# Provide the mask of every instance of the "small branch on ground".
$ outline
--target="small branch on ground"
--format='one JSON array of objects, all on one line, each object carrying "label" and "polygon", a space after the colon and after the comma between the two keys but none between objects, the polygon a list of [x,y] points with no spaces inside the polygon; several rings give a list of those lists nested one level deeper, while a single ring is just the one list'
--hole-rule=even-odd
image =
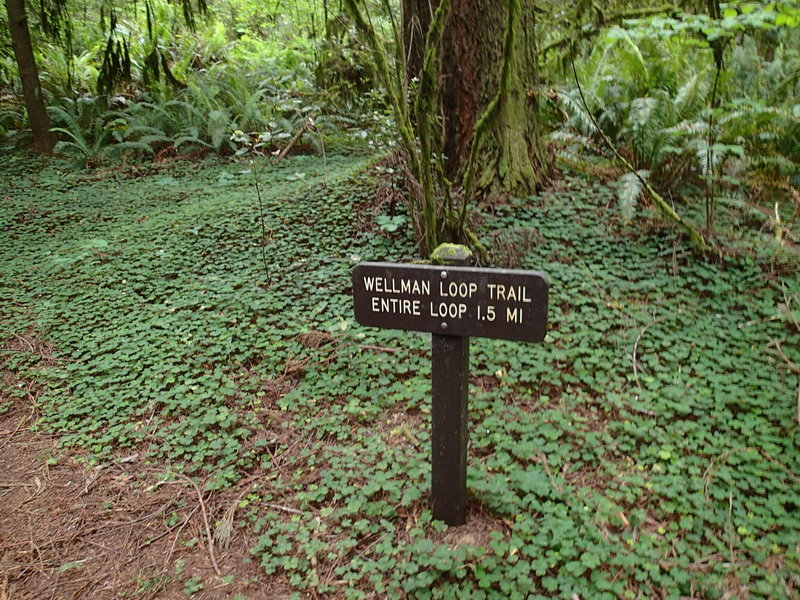
[{"label": "small branch on ground", "polygon": [[[194,489],[197,495],[199,504],[203,518],[204,526],[207,539],[207,543],[209,558],[215,573],[221,577],[221,571],[217,563],[214,551],[213,541],[213,537],[208,518],[208,513],[202,491],[195,481],[183,473],[170,472],[169,474],[180,478],[189,483]],[[176,481],[174,482],[165,481],[164,483],[181,483]],[[165,473],[157,473],[163,476]]]},{"label": "small branch on ground", "polygon": [[396,353],[401,350],[398,348],[391,348],[379,346],[371,345],[359,345],[359,348],[365,350],[372,350],[381,352]]},{"label": "small branch on ground", "polygon": [[165,560],[163,570],[168,571],[170,562],[179,538],[183,530],[197,511],[199,507],[196,505],[178,526],[178,530],[173,540]]},{"label": "small branch on ground", "polygon": [[289,507],[284,506],[276,504],[267,504],[268,507],[277,510],[285,512],[292,514],[301,515],[305,514],[303,511]]}]

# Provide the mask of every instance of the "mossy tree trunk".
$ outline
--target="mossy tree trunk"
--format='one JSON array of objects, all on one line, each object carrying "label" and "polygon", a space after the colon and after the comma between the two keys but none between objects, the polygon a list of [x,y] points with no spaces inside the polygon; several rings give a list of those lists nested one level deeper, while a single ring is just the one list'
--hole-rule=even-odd
[{"label": "mossy tree trunk", "polygon": [[34,147],[37,152],[45,154],[51,153],[57,140],[55,135],[50,130],[50,122],[45,105],[32,46],[30,33],[24,0],[5,0],[11,38],[22,86],[24,99],[29,121],[33,134]]},{"label": "mossy tree trunk", "polygon": [[[527,193],[537,188],[548,166],[539,133],[536,88],[538,83],[536,29],[536,18],[532,0],[453,0],[440,49],[440,107],[443,131],[443,152],[446,157],[446,174],[454,182],[464,182],[473,151],[475,191],[485,198]],[[430,20],[430,12],[438,3],[430,0],[403,0],[405,45],[410,77],[418,74],[419,32]],[[473,143],[478,143],[480,147],[473,150]]]},{"label": "mossy tree trunk", "polygon": [[406,73],[409,80],[420,75],[424,62],[425,40],[435,10],[440,0],[401,0],[403,20],[403,39],[405,51]]}]

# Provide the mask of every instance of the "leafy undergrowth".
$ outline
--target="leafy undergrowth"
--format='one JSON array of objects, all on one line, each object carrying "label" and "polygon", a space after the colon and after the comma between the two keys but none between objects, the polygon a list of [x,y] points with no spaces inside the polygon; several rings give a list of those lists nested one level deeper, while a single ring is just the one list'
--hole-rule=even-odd
[{"label": "leafy undergrowth", "polygon": [[[406,236],[370,231],[375,199],[364,159],[293,157],[260,172],[261,208],[246,165],[215,160],[75,174],[21,155],[3,155],[0,170],[9,176],[0,189],[0,338],[36,331],[56,348],[45,365],[23,350],[3,357],[4,368],[46,384],[38,400],[42,426],[102,464],[136,450],[150,466],[185,471],[213,493],[243,479],[249,482],[232,523],[260,536],[251,553],[268,575],[282,577],[301,597],[356,598],[797,598],[800,591],[800,447],[798,433],[800,276],[745,257],[719,267],[697,259],[667,231],[623,224],[616,215],[613,190],[598,183],[566,178],[555,191],[498,208],[481,218],[487,241],[503,261],[545,272],[551,284],[550,330],[544,344],[526,344],[484,339],[472,340],[468,487],[472,498],[467,526],[452,529],[432,520],[427,503],[429,470],[429,335],[362,328],[351,319],[350,270],[357,260],[412,260],[414,246]],[[6,384],[0,412],[22,392]],[[218,528],[232,516],[211,515]]]}]

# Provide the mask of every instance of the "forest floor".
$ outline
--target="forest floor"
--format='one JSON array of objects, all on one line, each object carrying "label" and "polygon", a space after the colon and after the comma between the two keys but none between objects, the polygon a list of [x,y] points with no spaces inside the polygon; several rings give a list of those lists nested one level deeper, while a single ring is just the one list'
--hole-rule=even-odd
[{"label": "forest floor", "polygon": [[[195,542],[203,537],[198,495],[188,486],[158,485],[156,479],[152,490],[139,484],[153,475],[152,469],[138,469],[119,464],[89,468],[74,461],[60,449],[56,436],[30,431],[30,419],[36,415],[35,407],[23,406],[0,416],[0,466],[0,499],[4,508],[0,513],[0,599],[123,598],[184,598],[193,591],[192,581],[206,581],[202,598],[231,598],[239,594],[253,599],[289,597],[289,588],[277,578],[265,578],[256,561],[243,561],[256,538],[238,533],[224,550],[218,549],[215,556],[222,573],[217,577],[205,546]],[[216,496],[206,509],[215,514],[235,501],[238,491],[232,489]],[[191,506],[189,513],[171,523],[168,519],[176,505]],[[166,575],[174,565],[180,565],[174,576]]]},{"label": "forest floor", "polygon": [[[74,171],[65,163],[7,151],[0,156],[0,544],[0,599],[196,598],[249,600],[280,598],[800,598],[800,279],[795,248],[772,246],[749,210],[727,210],[719,215],[720,238],[747,241],[720,263],[702,259],[644,208],[634,224],[621,221],[608,183],[566,174],[540,195],[476,212],[474,222],[497,266],[541,270],[551,282],[548,336],[541,345],[474,338],[471,353],[468,524],[450,529],[429,514],[430,335],[364,328],[353,321],[350,272],[362,260],[406,262],[416,259],[404,209],[385,171],[366,156],[290,157],[278,164],[254,165],[211,158]],[[785,227],[797,231],[798,214],[789,212]]]}]

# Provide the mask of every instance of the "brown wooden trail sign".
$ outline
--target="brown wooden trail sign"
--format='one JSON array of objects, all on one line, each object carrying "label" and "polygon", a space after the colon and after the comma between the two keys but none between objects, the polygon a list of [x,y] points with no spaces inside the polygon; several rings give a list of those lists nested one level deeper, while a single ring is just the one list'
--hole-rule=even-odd
[{"label": "brown wooden trail sign", "polygon": [[543,275],[532,271],[445,266],[380,263],[361,263],[353,270],[353,288],[356,320],[361,324],[376,327],[430,332],[443,335],[485,337],[524,341],[543,341],[546,331],[548,284]]},{"label": "brown wooden trail sign", "polygon": [[546,334],[548,294],[548,282],[542,274],[532,271],[477,268],[447,265],[424,265],[381,263],[360,263],[353,269],[353,291],[356,320],[363,325],[385,328],[432,332],[432,474],[431,483],[433,516],[453,526],[466,522],[466,472],[469,336],[498,338],[522,341],[542,341]]}]

